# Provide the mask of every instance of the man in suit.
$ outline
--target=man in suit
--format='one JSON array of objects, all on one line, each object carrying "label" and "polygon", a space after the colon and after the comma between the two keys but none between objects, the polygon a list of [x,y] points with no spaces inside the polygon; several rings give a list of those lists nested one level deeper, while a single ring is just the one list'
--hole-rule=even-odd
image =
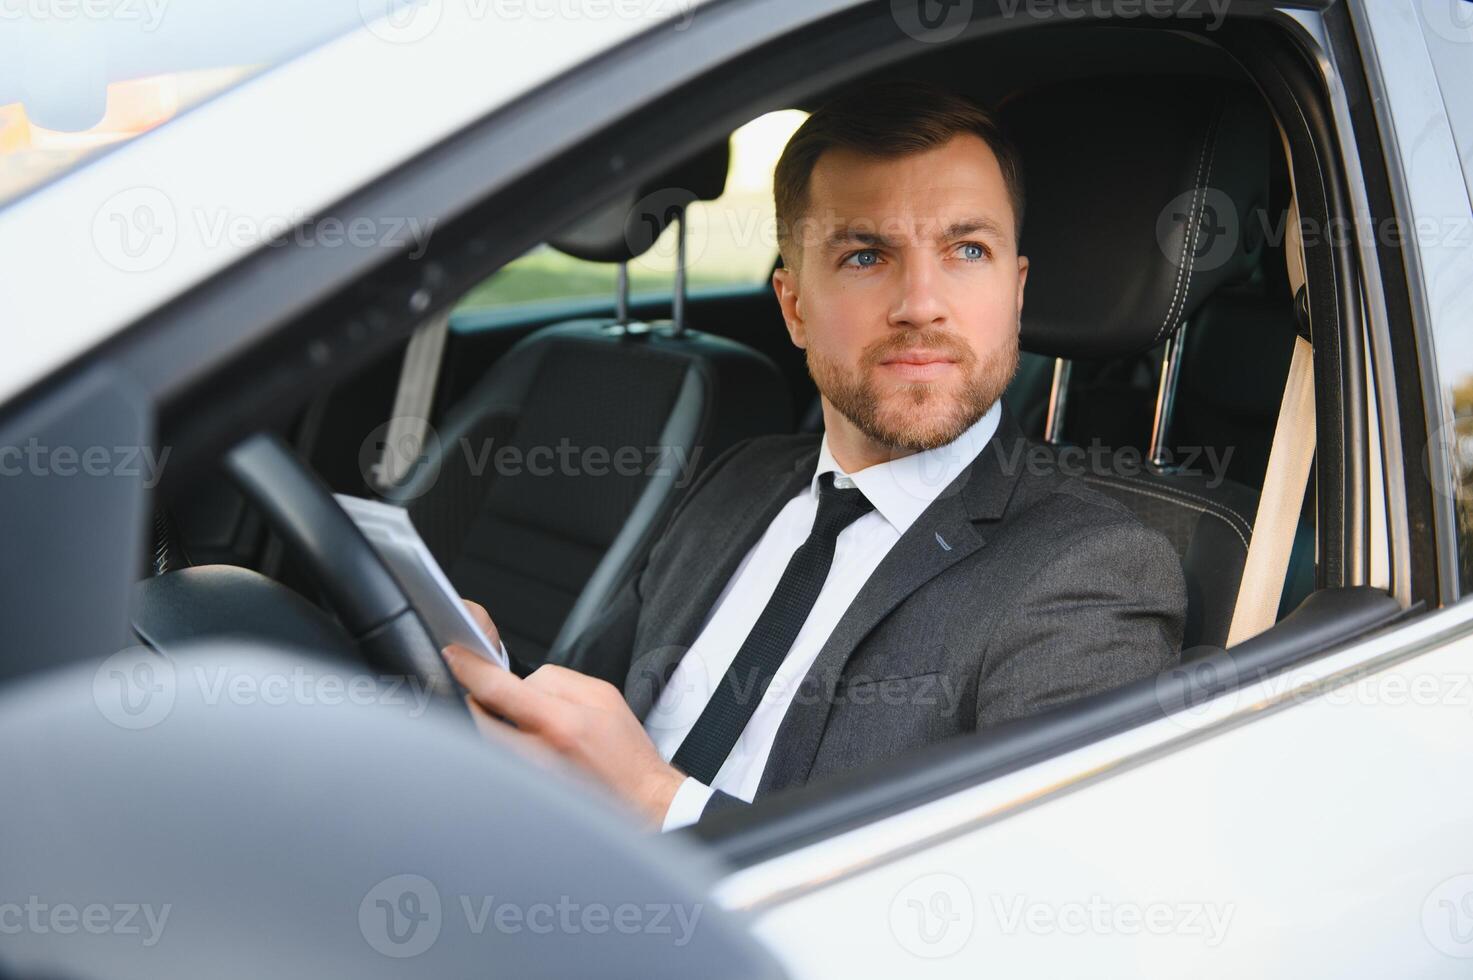
[{"label": "man in suit", "polygon": [[[802,349],[821,397],[824,435],[775,435],[740,443],[711,464],[683,497],[643,567],[575,645],[566,666],[545,666],[521,679],[454,647],[446,655],[484,731],[571,762],[664,830],[688,824],[701,815],[1152,675],[1178,658],[1187,600],[1180,565],[1170,545],[1119,505],[1051,468],[1022,434],[1000,398],[1016,368],[1027,260],[1017,253],[1025,202],[1017,154],[985,109],[923,83],[897,83],[840,96],[810,117],[786,146],[773,180],[783,266],[772,279],[793,344]],[[490,635],[497,633],[484,609],[472,607]]]}]

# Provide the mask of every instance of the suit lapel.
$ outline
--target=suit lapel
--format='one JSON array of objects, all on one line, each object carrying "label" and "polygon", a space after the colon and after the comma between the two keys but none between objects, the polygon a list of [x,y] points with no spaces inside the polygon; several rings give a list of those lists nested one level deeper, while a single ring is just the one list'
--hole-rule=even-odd
[{"label": "suit lapel", "polygon": [[819,747],[838,682],[849,659],[861,642],[887,615],[929,581],[983,547],[992,525],[1001,518],[1016,485],[1026,445],[1005,404],[997,431],[978,456],[911,525],[882,560],[839,621],[808,672],[779,729],[758,794],[805,783]]},{"label": "suit lapel", "polygon": [[769,474],[760,486],[747,488],[724,506],[729,518],[704,529],[690,560],[676,563],[683,578],[672,583],[671,600],[661,604],[674,612],[650,651],[631,664],[624,695],[636,717],[642,721],[653,707],[672,671],[694,642],[710,610],[744,558],[786,504],[812,479],[819,451],[816,445],[806,448],[792,464]]}]

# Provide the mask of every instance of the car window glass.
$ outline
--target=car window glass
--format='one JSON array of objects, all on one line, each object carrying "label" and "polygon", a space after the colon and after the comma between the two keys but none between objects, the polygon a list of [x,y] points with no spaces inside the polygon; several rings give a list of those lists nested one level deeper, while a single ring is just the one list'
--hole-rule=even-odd
[{"label": "car window glass", "polygon": [[[351,0],[328,0],[307,4],[279,0],[91,0],[72,2],[0,1],[0,207],[112,147],[162,126],[205,100],[239,84],[254,75],[353,30],[374,26],[375,5]],[[269,138],[269,134],[241,133],[241,140]]]},{"label": "car window glass", "polygon": [[[736,130],[731,137],[731,163],[724,192],[717,200],[696,202],[688,208],[686,253],[687,287],[693,295],[704,289],[765,284],[778,254],[771,191],[772,173],[785,143],[807,115],[794,109],[764,114]],[[542,244],[503,267],[468,293],[457,309],[505,308],[562,301],[613,297],[616,285],[617,266],[574,258]],[[668,227],[652,248],[628,263],[631,295],[668,295],[672,292],[677,249],[675,227]]]},{"label": "car window glass", "polygon": [[1444,103],[1458,148],[1467,185],[1473,202],[1473,0],[1418,0],[1417,9]]},{"label": "car window glass", "polygon": [[[1416,6],[1460,158],[1470,201],[1473,205],[1473,3],[1468,0],[1417,0]],[[1437,338],[1439,364],[1454,422],[1435,437],[1455,470],[1462,587],[1465,593],[1473,589],[1473,335],[1462,325],[1455,332],[1441,331]],[[1469,215],[1466,211],[1449,230],[1465,243],[1473,232]]]}]

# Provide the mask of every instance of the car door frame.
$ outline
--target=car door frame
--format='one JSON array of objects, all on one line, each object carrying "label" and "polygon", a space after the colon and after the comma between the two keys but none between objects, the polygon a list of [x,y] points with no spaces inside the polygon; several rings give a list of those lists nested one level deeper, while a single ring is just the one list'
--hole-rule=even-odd
[{"label": "car door frame", "polygon": [[[1400,54],[1393,67],[1376,61],[1371,43],[1386,44],[1381,25],[1354,4],[1324,14],[1294,14],[1298,37],[1323,77],[1332,117],[1320,146],[1346,166],[1345,197],[1357,232],[1348,238],[1360,269],[1354,307],[1363,317],[1365,425],[1377,431],[1358,448],[1365,480],[1382,480],[1384,581],[1376,581],[1372,515],[1361,514],[1362,551],[1346,577],[1389,589],[1405,612],[1367,625],[1368,635],[1338,644],[1314,659],[1252,674],[1243,671],[1200,698],[1177,698],[1164,682],[1155,686],[1161,700],[1171,702],[1162,717],[1061,753],[1056,730],[1052,753],[1038,726],[1001,734],[1015,746],[974,746],[972,760],[945,749],[913,766],[953,764],[948,788],[909,777],[914,803],[907,807],[858,782],[786,801],[764,825],[712,824],[694,830],[724,854],[734,870],[717,894],[730,907],[761,913],[889,862],[905,860],[938,844],[1026,814],[1035,807],[1251,724],[1473,637],[1473,605],[1460,599],[1448,552],[1456,553],[1455,526],[1450,519],[1452,474],[1427,462],[1438,428],[1450,422],[1436,368],[1430,325],[1454,311],[1431,308],[1413,283],[1428,274],[1417,253],[1374,233],[1388,218],[1414,225],[1417,214],[1437,206],[1467,211],[1461,188],[1444,189],[1445,197],[1421,196],[1421,209],[1412,209],[1404,172],[1413,149],[1399,142],[1387,117],[1386,70],[1415,71],[1421,78],[1399,80],[1410,88],[1425,83],[1431,64],[1415,57],[1416,27],[1383,10]],[[857,803],[836,809],[827,828],[812,816],[845,792]],[[1438,134],[1445,154],[1452,144]],[[906,780],[898,765],[892,779]]]},{"label": "car door frame", "polygon": [[[873,19],[889,5],[831,1],[799,9],[778,0],[710,3],[682,34],[666,23],[486,117],[448,142],[340,201],[327,215],[348,224],[356,217],[392,212],[450,217],[421,260],[309,250],[292,245],[259,251],[92,352],[86,362],[116,364],[167,417],[162,440],[182,455],[206,459],[300,399],[300,393],[341,378],[403,338],[423,319],[441,312],[475,282],[555,228],[583,214],[611,191],[654,174],[664,162],[639,151],[659,137],[671,157],[696,148],[754,111],[779,107],[810,91],[915,51],[903,36],[876,50]],[[1337,309],[1360,337],[1352,275],[1331,278],[1321,309]],[[773,71],[765,96],[754,101],[735,71],[724,77],[718,69],[736,62]],[[1338,559],[1322,563],[1321,586],[1356,585],[1364,573],[1346,570]],[[1352,390],[1363,383],[1362,364],[1337,357],[1327,364]],[[1244,1],[1233,16],[1277,17],[1274,5]],[[1356,535],[1357,517],[1348,531],[1325,529],[1321,554],[1339,555],[1337,534]],[[1360,452],[1351,412],[1349,451],[1335,451],[1353,471]],[[546,173],[557,173],[560,187],[575,189],[548,201]],[[825,57],[792,65],[794,51],[810,47]],[[622,99],[619,119],[607,118],[610,91]],[[521,229],[520,235],[490,233],[497,227]],[[973,29],[1002,29],[991,21],[978,21]],[[539,173],[527,174],[533,159],[544,164]],[[1342,349],[1353,356],[1360,348],[1353,342]]]}]

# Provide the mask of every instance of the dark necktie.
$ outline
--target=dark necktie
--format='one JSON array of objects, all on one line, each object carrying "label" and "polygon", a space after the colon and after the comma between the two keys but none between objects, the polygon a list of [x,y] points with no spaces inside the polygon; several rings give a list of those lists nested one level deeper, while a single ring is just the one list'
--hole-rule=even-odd
[{"label": "dark necktie", "polygon": [[711,783],[743,731],[809,615],[828,576],[838,534],[873,507],[858,489],[836,489],[831,472],[819,477],[820,495],[815,521],[807,539],[793,554],[771,597],[703,711],[671,760],[672,764],[703,783]]}]

